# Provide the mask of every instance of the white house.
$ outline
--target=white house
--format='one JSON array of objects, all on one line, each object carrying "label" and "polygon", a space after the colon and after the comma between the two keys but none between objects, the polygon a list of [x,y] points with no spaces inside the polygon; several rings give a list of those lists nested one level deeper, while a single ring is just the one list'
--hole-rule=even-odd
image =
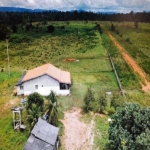
[{"label": "white house", "polygon": [[31,70],[27,71],[27,73],[21,77],[21,78],[16,85],[17,87],[17,95],[22,95],[20,94],[28,95],[32,93],[37,92],[44,96],[46,96],[50,94],[50,91],[54,91],[56,94],[57,95],[69,95],[70,93],[70,87],[71,83],[70,72],[64,71],[61,70],[51,64],[47,64],[40,66]]}]

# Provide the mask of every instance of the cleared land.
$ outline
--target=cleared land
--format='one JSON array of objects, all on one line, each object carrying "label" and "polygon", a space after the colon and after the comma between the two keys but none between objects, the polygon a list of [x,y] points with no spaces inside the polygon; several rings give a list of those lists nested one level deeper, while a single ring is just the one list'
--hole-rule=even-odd
[{"label": "cleared land", "polygon": [[[58,97],[58,104],[59,118],[63,120],[64,116],[63,112],[70,110],[74,107],[80,108],[84,105],[83,100],[85,94],[88,87],[91,86],[96,94],[98,93],[100,89],[104,89],[106,91],[118,91],[118,86],[108,58],[107,52],[106,48],[102,45],[102,38],[99,33],[97,29],[95,29],[95,23],[90,23],[86,24],[82,22],[72,22],[68,25],[63,22],[52,22],[56,30],[51,34],[47,32],[47,25],[41,25],[38,34],[33,28],[31,31],[27,32],[19,27],[18,33],[11,35],[9,42],[10,61],[11,69],[11,76],[8,76],[7,69],[7,58],[6,51],[5,42],[0,42],[0,66],[1,70],[0,75],[0,100],[0,107],[2,111],[1,113],[0,126],[2,127],[0,131],[0,149],[6,150],[9,149],[13,149],[20,150],[24,145],[28,137],[28,127],[25,116],[26,116],[26,111],[23,112],[23,122],[27,125],[27,129],[23,132],[17,132],[13,130],[12,120],[12,116],[11,107],[19,104],[20,97],[16,101],[16,97],[11,95],[13,93],[15,84],[21,76],[22,70],[26,69],[30,69],[45,63],[51,63],[56,66],[64,70],[71,72],[73,83],[71,90],[71,96],[65,97]],[[107,142],[107,138],[104,139],[97,136],[96,135],[94,141],[102,141],[102,145]],[[60,138],[63,139],[63,126],[61,122],[59,126],[61,130],[60,134]],[[88,119],[91,123],[91,117],[84,115],[82,115],[83,121]],[[64,61],[65,59],[69,59],[71,58],[79,61]],[[99,130],[96,123],[94,131]],[[100,142],[96,142],[93,146],[96,147]],[[61,25],[65,27],[65,29],[61,29]],[[105,128],[106,132],[108,128],[108,124]],[[10,99],[13,104],[15,105],[10,104]],[[103,136],[103,129],[101,133]],[[104,120],[103,123],[107,120]]]},{"label": "cleared land", "polygon": [[127,62],[129,65],[130,66],[133,68],[134,72],[138,73],[140,76],[141,80],[142,81],[145,83],[142,84],[143,83],[141,82],[142,85],[142,86],[142,90],[146,92],[149,90],[150,90],[150,82],[148,82],[147,78],[146,80],[146,75],[144,71],[139,67],[141,66],[138,66],[134,59],[129,56],[129,53],[128,55],[126,51],[117,41],[110,33],[111,32],[107,32],[109,36],[115,45],[118,49],[119,50],[120,50],[124,58]]},{"label": "cleared land", "polygon": [[[118,85],[113,71],[108,58],[108,52],[111,53],[115,66],[122,84],[130,101],[138,102],[143,105],[150,106],[150,94],[145,94],[140,91],[140,85],[138,82],[138,78],[130,67],[129,67],[116,47],[105,33],[101,35],[96,28],[96,23],[75,22],[71,22],[68,24],[64,22],[52,22],[45,25],[40,24],[38,33],[34,28],[27,32],[19,27],[18,33],[14,34],[12,32],[9,42],[10,61],[11,69],[11,76],[8,76],[7,69],[7,63],[6,46],[5,42],[0,42],[0,66],[1,70],[0,75],[0,108],[1,112],[0,126],[0,149],[5,150],[20,150],[24,145],[28,137],[28,125],[26,130],[23,132],[17,132],[13,130],[11,107],[19,104],[20,99],[12,95],[15,84],[21,76],[23,69],[30,69],[45,63],[51,63],[57,67],[67,71],[70,71],[73,82],[71,89],[71,95],[67,97],[58,97],[58,105],[59,119],[63,120],[64,126],[61,122],[59,123],[60,131],[60,137],[62,144],[67,129],[66,122],[69,117],[65,117],[76,114],[75,119],[86,128],[94,119],[94,125],[90,127],[92,128],[91,136],[94,132],[94,142],[92,142],[92,149],[103,149],[108,140],[108,126],[107,116],[103,115],[79,114],[78,109],[83,107],[84,103],[83,101],[87,88],[91,86],[96,96],[101,88],[105,91],[119,92]],[[47,26],[51,24],[55,26],[55,31],[51,34],[47,32]],[[23,120],[24,124],[27,124],[25,116],[27,112],[23,111]],[[108,106],[106,110],[110,114],[115,111]],[[76,60],[78,61],[67,61],[72,59]],[[89,143],[85,142],[85,148]],[[64,143],[59,149],[63,149]],[[77,108],[76,110],[71,111],[73,108]],[[34,26],[37,26],[35,22]],[[83,148],[79,146],[76,147]]]}]

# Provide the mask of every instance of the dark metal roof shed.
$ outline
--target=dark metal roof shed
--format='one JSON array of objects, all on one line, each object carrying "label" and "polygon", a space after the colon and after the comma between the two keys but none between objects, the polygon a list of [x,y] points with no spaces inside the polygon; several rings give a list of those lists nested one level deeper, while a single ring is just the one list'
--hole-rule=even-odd
[{"label": "dark metal roof shed", "polygon": [[60,129],[48,123],[46,123],[48,122],[44,120],[40,118],[39,117],[38,121],[31,132],[31,134],[27,141],[27,142],[24,147],[23,150],[54,150],[56,145],[56,144],[59,130]]}]

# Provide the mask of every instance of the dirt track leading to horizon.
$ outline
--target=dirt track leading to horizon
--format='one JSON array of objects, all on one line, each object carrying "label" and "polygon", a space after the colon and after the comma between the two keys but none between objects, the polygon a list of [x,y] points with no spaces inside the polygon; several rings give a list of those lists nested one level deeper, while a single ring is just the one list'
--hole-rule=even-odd
[{"label": "dirt track leading to horizon", "polygon": [[128,55],[130,54],[127,54],[126,50],[121,46],[117,40],[113,37],[111,33],[107,31],[107,33],[112,41],[121,53],[122,53],[123,57],[128,64],[130,66],[131,66],[135,73],[138,73],[141,78],[144,82],[144,83],[143,85],[141,81],[142,86],[142,90],[146,92],[150,90],[150,82],[148,82],[147,78],[146,80],[146,75],[145,73],[136,62],[131,56]]}]

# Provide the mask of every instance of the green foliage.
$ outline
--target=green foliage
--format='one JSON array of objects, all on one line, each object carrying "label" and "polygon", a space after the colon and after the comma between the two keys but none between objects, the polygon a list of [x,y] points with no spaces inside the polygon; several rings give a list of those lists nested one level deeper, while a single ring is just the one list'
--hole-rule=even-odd
[{"label": "green foliage", "polygon": [[116,111],[117,107],[119,107],[123,105],[124,101],[124,97],[118,94],[113,94],[112,98],[111,99],[110,105],[112,108],[113,106]]},{"label": "green foliage", "polygon": [[43,105],[44,101],[43,98],[39,93],[35,92],[35,93],[30,94],[28,97],[26,108],[27,110],[31,109],[32,111],[33,107],[32,109],[33,104],[35,104],[37,108],[38,107],[40,110],[41,112],[43,109]]},{"label": "green foliage", "polygon": [[29,122],[30,130],[28,131],[32,132],[31,131],[38,120],[38,119],[41,115],[42,114],[43,106],[44,101],[42,96],[38,93],[35,92],[35,93],[30,94],[28,97],[26,108],[27,112],[27,119],[26,117],[28,124]]},{"label": "green foliage", "polygon": [[105,109],[107,105],[107,101],[106,97],[105,92],[101,90],[99,93],[98,97],[99,107],[99,112],[102,113],[103,113],[103,112]]},{"label": "green foliage", "polygon": [[47,100],[50,101],[53,103],[56,103],[57,105],[57,98],[54,92],[55,91],[51,91],[49,95],[45,98],[49,99]]},{"label": "green foliage", "polygon": [[106,143],[107,145],[108,139],[108,134],[109,124],[107,120],[108,120],[107,116],[101,114],[102,116],[95,115],[95,119],[94,120],[95,124],[94,139],[94,143],[93,150],[104,150],[105,148]]},{"label": "green foliage", "polygon": [[115,27],[113,23],[111,25],[111,30],[114,31],[115,31]]},{"label": "green foliage", "polygon": [[88,111],[93,109],[93,107],[92,107],[95,100],[94,94],[91,87],[90,86],[87,90],[86,94],[84,98],[85,108],[84,107],[85,111],[87,111],[88,113]]},{"label": "green foliage", "polygon": [[141,133],[141,135],[136,138],[136,150],[143,150],[141,149],[145,150],[149,150],[150,148],[150,130],[149,129],[145,129],[147,130],[143,133]]},{"label": "green foliage", "polygon": [[137,104],[131,103],[127,103],[118,109],[118,111],[113,115],[112,120],[111,124],[110,122],[109,135],[109,150],[113,150],[120,149],[125,150],[123,149],[132,150],[138,150],[140,145],[140,149],[146,150],[150,148],[149,146],[150,146],[149,142],[146,138],[148,137],[147,131],[148,133],[150,128],[150,109],[148,108],[142,108]]},{"label": "green foliage", "polygon": [[55,28],[54,27],[53,25],[49,25],[47,28],[47,30],[49,33],[53,33]]},{"label": "green foliage", "polygon": [[28,110],[27,111],[27,118],[26,118],[28,123],[29,123],[30,127],[30,131],[29,129],[30,133],[36,123],[38,122],[38,118],[41,117],[42,114],[41,109],[41,108],[37,106],[37,105],[33,103],[31,106],[31,108],[30,106]]},{"label": "green foliage", "polygon": [[46,107],[47,107],[45,115],[47,121],[51,124],[55,126],[58,126],[58,118],[57,103],[57,98],[54,92],[52,90],[51,93],[47,96],[48,102]]}]

